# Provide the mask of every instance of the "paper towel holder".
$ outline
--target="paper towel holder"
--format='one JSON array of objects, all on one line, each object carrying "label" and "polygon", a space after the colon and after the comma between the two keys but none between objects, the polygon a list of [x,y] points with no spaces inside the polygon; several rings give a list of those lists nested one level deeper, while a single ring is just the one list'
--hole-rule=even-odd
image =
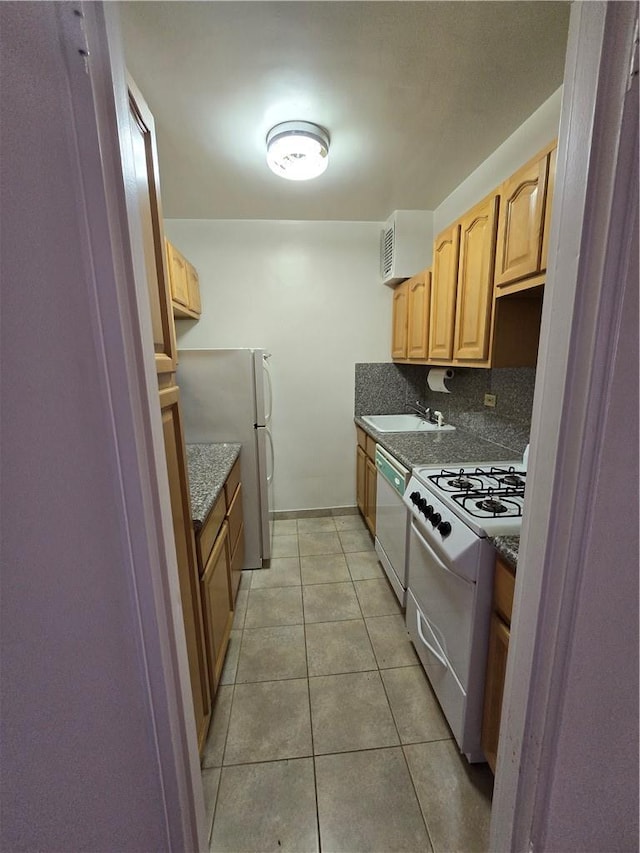
[{"label": "paper towel holder", "polygon": [[427,384],[430,390],[438,392],[451,393],[449,389],[445,385],[445,380],[450,380],[455,375],[453,368],[430,368],[427,374]]}]

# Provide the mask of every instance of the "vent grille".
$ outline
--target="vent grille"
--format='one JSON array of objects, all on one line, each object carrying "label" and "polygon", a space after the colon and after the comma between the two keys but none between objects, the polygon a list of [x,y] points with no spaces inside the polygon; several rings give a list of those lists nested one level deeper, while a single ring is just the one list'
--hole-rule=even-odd
[{"label": "vent grille", "polygon": [[394,259],[395,233],[395,222],[392,222],[390,226],[383,232],[381,267],[382,279],[385,280],[391,275],[393,269]]}]

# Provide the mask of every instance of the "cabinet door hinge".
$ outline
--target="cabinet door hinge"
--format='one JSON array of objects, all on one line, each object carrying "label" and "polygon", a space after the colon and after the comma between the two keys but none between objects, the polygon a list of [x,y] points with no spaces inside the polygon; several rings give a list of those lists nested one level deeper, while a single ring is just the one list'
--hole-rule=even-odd
[{"label": "cabinet door hinge", "polygon": [[86,30],[84,13],[82,8],[82,4],[73,4],[72,12],[76,25],[73,29],[73,36],[78,53],[84,60],[85,73],[89,74],[89,68],[90,54],[88,40]]}]

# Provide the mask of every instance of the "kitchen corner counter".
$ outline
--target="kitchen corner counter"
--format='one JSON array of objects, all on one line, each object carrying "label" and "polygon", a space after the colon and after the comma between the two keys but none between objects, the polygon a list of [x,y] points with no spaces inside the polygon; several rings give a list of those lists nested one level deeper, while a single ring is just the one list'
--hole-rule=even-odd
[{"label": "kitchen corner counter", "polygon": [[456,426],[456,430],[451,432],[381,433],[371,427],[358,416],[354,416],[355,423],[408,468],[431,465],[452,466],[456,464],[507,461],[511,461],[522,455],[511,449],[480,437],[469,430]]},{"label": "kitchen corner counter", "polygon": [[212,444],[186,444],[186,450],[192,518],[195,525],[202,524],[219,495],[232,468],[240,453],[241,445],[232,443],[214,443]]},{"label": "kitchen corner counter", "polygon": [[500,556],[515,570],[517,566],[519,550],[519,536],[496,536],[489,539]]}]

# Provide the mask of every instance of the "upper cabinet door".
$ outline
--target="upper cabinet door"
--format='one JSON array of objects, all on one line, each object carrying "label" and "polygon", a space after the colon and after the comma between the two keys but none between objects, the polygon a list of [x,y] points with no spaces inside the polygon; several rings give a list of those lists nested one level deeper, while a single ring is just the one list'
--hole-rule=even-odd
[{"label": "upper cabinet door", "polygon": [[176,372],[176,358],[175,330],[171,306],[171,299],[165,249],[165,244],[160,194],[159,175],[154,120],[144,100],[131,81],[129,87],[129,100],[133,147],[133,158],[137,182],[136,187],[145,258],[145,266],[150,304],[155,355],[156,371],[159,376]]},{"label": "upper cabinet door", "polygon": [[427,270],[411,279],[407,282],[408,290],[408,325],[407,358],[412,359],[428,359],[428,335],[431,282],[431,271]]},{"label": "upper cabinet door", "polygon": [[187,262],[187,277],[188,283],[189,305],[190,309],[195,313],[199,315],[201,314],[201,305],[199,279],[197,271],[191,263]]},{"label": "upper cabinet door", "polygon": [[406,359],[407,355],[407,335],[408,313],[408,282],[405,281],[396,287],[393,293],[392,330],[392,359]]},{"label": "upper cabinet door", "polygon": [[493,282],[496,232],[497,196],[493,194],[467,213],[461,220],[460,253],[455,331],[455,359],[486,361],[489,356],[490,323],[493,298]]},{"label": "upper cabinet door", "polygon": [[495,285],[500,287],[519,279],[534,275],[540,271],[544,220],[544,211],[548,164],[548,150],[542,155],[531,161],[502,184],[500,191],[500,206],[495,273]]},{"label": "upper cabinet door", "polygon": [[456,302],[460,227],[457,222],[437,237],[434,246],[433,271],[432,275],[430,309],[429,338],[429,359],[451,360],[453,352],[454,322]]},{"label": "upper cabinet door", "polygon": [[179,251],[168,240],[166,241],[172,300],[186,307],[189,307],[188,263]]},{"label": "upper cabinet door", "polygon": [[549,156],[549,161],[544,221],[544,226],[541,261],[541,269],[546,271],[547,267],[548,250],[550,227],[553,199],[555,188],[555,181],[557,161],[557,147],[554,147]]}]

